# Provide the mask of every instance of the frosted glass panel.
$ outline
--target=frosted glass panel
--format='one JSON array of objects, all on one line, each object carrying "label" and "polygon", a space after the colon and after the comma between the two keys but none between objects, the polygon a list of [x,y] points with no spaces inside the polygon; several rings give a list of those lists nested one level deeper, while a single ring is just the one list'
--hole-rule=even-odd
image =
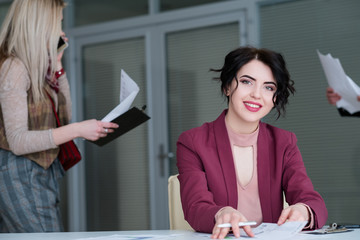
[{"label": "frosted glass panel", "polygon": [[[167,35],[167,75],[169,124],[170,128],[169,134],[170,140],[170,151],[176,153],[176,142],[179,136],[182,132],[191,128],[196,127],[207,121],[215,120],[216,118],[226,106],[226,101],[221,97],[220,84],[212,79],[218,75],[208,71],[211,68],[221,68],[226,54],[230,51],[239,46],[239,27],[238,23],[228,23],[230,24],[219,25],[171,33]],[[170,174],[178,173],[175,164],[177,159],[173,158],[170,167]]]},{"label": "frosted glass panel", "polygon": [[160,10],[163,11],[173,10],[183,8],[190,7],[207,4],[212,3],[220,2],[225,1],[230,1],[228,0],[183,0],[179,1],[169,0],[160,0]]},{"label": "frosted glass panel", "polygon": [[[145,123],[102,147],[86,142],[86,154],[85,158],[86,168],[86,189],[88,230],[126,230],[149,229],[149,208],[148,165],[147,124]],[[144,38],[132,39],[86,46],[83,50],[84,99],[85,119],[95,118],[101,119],[119,103],[120,75],[120,70],[124,69],[128,74],[140,87],[140,91],[132,105],[140,107],[146,103],[146,92],[145,75]]]},{"label": "frosted glass panel", "polygon": [[2,25],[3,21],[4,20],[9,8],[11,3],[0,3],[0,26]]},{"label": "frosted glass panel", "polygon": [[73,0],[71,6],[74,10],[74,26],[80,26],[90,24],[99,23],[127,18],[148,14],[148,0],[138,0],[134,1],[120,0]]},{"label": "frosted glass panel", "polygon": [[[261,26],[262,46],[276,50],[283,53],[287,61],[290,73],[295,82],[296,94],[291,99],[286,118],[275,121],[276,125],[294,132],[298,138],[298,144],[302,153],[307,170],[316,188],[323,196],[329,212],[328,223],[335,222],[360,222],[360,190],[359,186],[360,180],[359,148],[360,144],[360,118],[340,117],[335,107],[328,104],[325,94],[327,82],[316,52],[317,48],[324,54],[330,53],[335,57],[340,59],[345,71],[360,86],[360,73],[359,69],[360,57],[360,50],[358,46],[360,41],[360,1],[352,0],[316,0],[302,0],[269,5],[261,6]],[[269,117],[266,121],[275,122]]]}]

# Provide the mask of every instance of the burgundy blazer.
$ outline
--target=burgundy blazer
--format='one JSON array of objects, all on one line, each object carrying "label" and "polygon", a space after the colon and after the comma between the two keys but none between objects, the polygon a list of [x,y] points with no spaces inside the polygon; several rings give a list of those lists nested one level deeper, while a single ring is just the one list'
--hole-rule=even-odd
[{"label": "burgundy blazer", "polygon": [[[179,172],[180,187],[182,204],[185,218],[195,231],[211,233],[215,223],[214,217],[218,210],[225,206],[237,207],[237,189],[235,168],[230,143],[225,124],[226,109],[214,122],[206,123],[199,127],[188,130],[181,134],[177,143],[177,165]],[[263,222],[277,223],[283,207],[283,191],[289,204],[302,203],[307,204],[313,211],[315,223],[315,228],[321,228],[327,220],[327,210],[323,199],[314,189],[311,181],[308,176],[299,150],[296,144],[297,140],[295,134],[264,123],[260,122],[257,146],[258,150],[257,155],[258,183],[260,200],[263,218]]]}]

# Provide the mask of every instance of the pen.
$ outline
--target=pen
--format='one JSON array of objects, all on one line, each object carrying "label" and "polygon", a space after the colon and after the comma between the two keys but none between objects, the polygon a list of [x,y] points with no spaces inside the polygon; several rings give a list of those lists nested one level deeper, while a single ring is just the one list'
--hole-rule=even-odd
[{"label": "pen", "polygon": [[[256,225],[256,222],[254,221],[250,221],[248,222],[239,222],[238,225],[239,227],[244,226],[251,226]],[[217,227],[222,228],[230,227],[233,226],[229,223],[225,223],[217,225]]]}]

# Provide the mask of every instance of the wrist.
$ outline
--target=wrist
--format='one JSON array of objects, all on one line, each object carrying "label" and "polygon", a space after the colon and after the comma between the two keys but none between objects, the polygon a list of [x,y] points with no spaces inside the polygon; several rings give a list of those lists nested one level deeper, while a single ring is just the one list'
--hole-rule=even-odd
[{"label": "wrist", "polygon": [[306,219],[306,221],[309,221],[311,218],[311,211],[310,207],[306,204],[302,203],[297,203],[294,205],[301,206],[302,208],[302,214]]},{"label": "wrist", "polygon": [[81,129],[80,123],[79,122],[76,122],[68,124],[71,126],[72,138],[73,139],[81,137],[81,133],[80,133],[79,129]]},{"label": "wrist", "polygon": [[223,212],[226,210],[230,210],[228,209],[232,210],[233,208],[228,206],[224,206],[226,207],[223,207],[219,210],[218,211],[215,215],[215,220],[216,222],[218,218],[221,214]]}]

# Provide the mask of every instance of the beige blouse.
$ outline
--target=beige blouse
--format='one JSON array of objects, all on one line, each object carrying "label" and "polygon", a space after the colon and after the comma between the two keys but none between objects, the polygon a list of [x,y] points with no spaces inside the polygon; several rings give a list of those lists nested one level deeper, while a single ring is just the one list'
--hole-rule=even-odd
[{"label": "beige blouse", "polygon": [[[58,147],[54,142],[51,129],[47,130],[33,131],[28,131],[28,116],[27,93],[30,88],[30,79],[25,65],[19,59],[15,58],[13,59],[7,59],[3,64],[0,71],[0,98],[1,110],[3,115],[4,125],[6,136],[9,145],[12,152],[17,155],[22,155],[30,153],[37,152]],[[59,83],[59,89],[64,95],[66,99],[67,105],[68,116],[71,116],[71,104],[69,84],[65,73],[58,79]],[[57,108],[58,97],[54,91],[52,94]]]},{"label": "beige blouse", "polygon": [[257,139],[259,131],[258,129],[254,132],[250,134],[239,134],[235,132],[226,123],[229,138],[232,150],[237,181],[238,202],[237,209],[240,212],[250,221],[256,221],[258,226],[263,220],[259,195],[258,188],[257,161]]}]

